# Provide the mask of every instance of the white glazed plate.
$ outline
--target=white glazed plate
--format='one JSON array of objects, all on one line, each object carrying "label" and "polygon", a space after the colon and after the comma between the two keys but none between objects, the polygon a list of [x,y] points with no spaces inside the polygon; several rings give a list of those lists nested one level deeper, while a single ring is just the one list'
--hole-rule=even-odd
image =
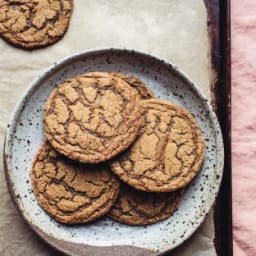
[{"label": "white glazed plate", "polygon": [[[158,255],[176,247],[190,237],[203,221],[214,201],[218,192],[222,176],[224,160],[223,145],[221,133],[217,119],[207,100],[189,78],[172,65],[149,55],[131,50],[117,49],[104,49],[79,53],[63,60],[52,66],[32,82],[16,107],[7,129],[4,153],[6,179],[13,198],[24,218],[37,233],[52,246],[68,254],[77,255],[116,255],[120,256],[139,255]],[[45,102],[47,98],[56,85],[68,78],[90,71],[102,71],[121,72],[136,76],[146,83],[159,98],[168,100],[190,111],[197,121],[202,131],[206,145],[206,157],[200,172],[188,187],[183,200],[178,210],[169,218],[156,224],[145,226],[130,226],[116,222],[107,218],[103,218],[91,224],[75,226],[68,226],[60,224],[53,219],[39,206],[33,193],[30,177],[32,162],[40,145],[44,140],[42,116]]]}]

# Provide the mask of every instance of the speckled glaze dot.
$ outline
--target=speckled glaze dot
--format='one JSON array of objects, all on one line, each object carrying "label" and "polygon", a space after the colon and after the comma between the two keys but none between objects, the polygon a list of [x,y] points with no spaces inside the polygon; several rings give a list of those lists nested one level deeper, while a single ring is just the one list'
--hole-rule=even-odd
[{"label": "speckled glaze dot", "polygon": [[[155,255],[175,248],[187,239],[199,226],[206,216],[214,201],[220,185],[223,171],[223,145],[221,133],[217,119],[207,100],[190,80],[182,72],[172,65],[149,55],[134,51],[118,49],[104,49],[95,51],[90,51],[71,56],[52,66],[35,80],[29,87],[17,105],[11,118],[10,125],[7,130],[4,154],[6,178],[12,195],[24,218],[41,237],[56,248],[68,254],[74,254],[74,251],[83,251],[83,254],[94,255],[140,255]],[[155,96],[172,102],[191,112],[195,118],[202,132],[206,146],[204,162],[198,175],[188,187],[183,200],[179,208],[172,217],[153,225],[136,227],[121,224],[107,218],[103,218],[91,224],[77,227],[60,225],[39,208],[31,189],[30,174],[33,159],[40,145],[44,139],[42,118],[44,105],[49,95],[57,84],[69,78],[91,71],[114,72],[120,72],[137,77],[150,87]],[[115,246],[124,246],[120,248]]]}]

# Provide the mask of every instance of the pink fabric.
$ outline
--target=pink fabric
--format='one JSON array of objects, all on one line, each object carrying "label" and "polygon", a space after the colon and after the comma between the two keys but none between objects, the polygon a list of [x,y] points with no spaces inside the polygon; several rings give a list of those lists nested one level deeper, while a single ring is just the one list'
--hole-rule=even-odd
[{"label": "pink fabric", "polygon": [[233,181],[233,221],[234,253],[235,256],[256,256],[256,131],[256,60],[256,0],[232,0],[231,12],[232,54],[232,149]]}]

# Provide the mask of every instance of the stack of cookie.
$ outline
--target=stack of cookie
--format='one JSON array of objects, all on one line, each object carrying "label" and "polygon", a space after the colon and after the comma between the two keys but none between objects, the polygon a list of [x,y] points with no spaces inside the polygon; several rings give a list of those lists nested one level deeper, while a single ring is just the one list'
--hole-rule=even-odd
[{"label": "stack of cookie", "polygon": [[184,193],[184,189],[199,171],[204,158],[204,141],[200,130],[194,118],[185,110],[167,101],[156,99],[150,89],[139,79],[118,73],[112,73],[95,72],[81,75],[66,81],[55,88],[46,102],[44,116],[44,129],[46,140],[39,150],[34,161],[31,174],[33,187],[37,200],[44,210],[59,222],[69,224],[88,223],[104,215],[124,223],[132,225],[140,225],[151,224],[167,218],[178,208]]}]

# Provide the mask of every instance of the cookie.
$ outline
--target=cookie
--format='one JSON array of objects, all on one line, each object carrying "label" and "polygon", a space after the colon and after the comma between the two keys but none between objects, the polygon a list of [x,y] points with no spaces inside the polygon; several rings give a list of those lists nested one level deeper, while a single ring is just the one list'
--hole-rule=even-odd
[{"label": "cookie", "polygon": [[10,43],[16,46],[27,49],[34,49],[50,45],[61,39],[65,33],[68,27],[73,8],[73,0],[0,0],[0,36]]},{"label": "cookie", "polygon": [[185,186],[193,179],[200,169],[204,158],[204,140],[199,127],[192,115],[180,107],[169,102],[157,99],[142,100],[142,115],[144,118],[144,126],[134,144],[128,150],[121,154],[111,161],[111,169],[117,175],[126,183],[135,188],[143,191],[154,192],[167,192],[176,190]]},{"label": "cookie", "polygon": [[144,225],[156,223],[169,217],[177,210],[182,199],[184,193],[184,189],[178,190],[173,192],[165,193],[152,193],[140,191],[134,189],[122,183],[121,187],[120,192],[117,199],[108,215],[110,217],[117,221],[131,225]]},{"label": "cookie", "polygon": [[44,142],[38,152],[34,161],[31,175],[34,193],[39,203],[44,210],[55,219],[60,222],[68,224],[73,224],[86,223],[94,220],[107,213],[115,201],[119,192],[119,180],[113,175],[108,166],[104,164],[92,165],[81,164],[68,159],[55,151],[48,142]]},{"label": "cookie", "polygon": [[133,88],[139,98],[143,100],[153,98],[154,96],[153,92],[148,88],[148,86],[139,79],[138,78],[133,76],[129,76],[125,74],[121,73],[109,72],[94,72],[90,73],[87,73],[87,77],[88,76],[94,77],[98,75],[102,76],[105,74],[106,77],[113,76],[117,78],[121,79],[124,81]]},{"label": "cookie", "polygon": [[125,74],[121,73],[110,73],[110,74],[123,80],[127,83],[133,88],[134,88],[137,94],[140,98],[141,99],[147,99],[154,98],[154,94],[153,93],[148,87],[148,86],[139,79],[138,78],[133,76],[129,76]]},{"label": "cookie", "polygon": [[68,80],[61,84],[53,90],[45,105],[44,120],[44,129],[46,137],[55,149],[69,158],[86,163],[95,163],[104,161],[113,157],[124,150],[135,140],[142,123],[140,105],[140,101],[135,92],[127,83],[120,79],[104,73],[91,74],[85,74]]}]

